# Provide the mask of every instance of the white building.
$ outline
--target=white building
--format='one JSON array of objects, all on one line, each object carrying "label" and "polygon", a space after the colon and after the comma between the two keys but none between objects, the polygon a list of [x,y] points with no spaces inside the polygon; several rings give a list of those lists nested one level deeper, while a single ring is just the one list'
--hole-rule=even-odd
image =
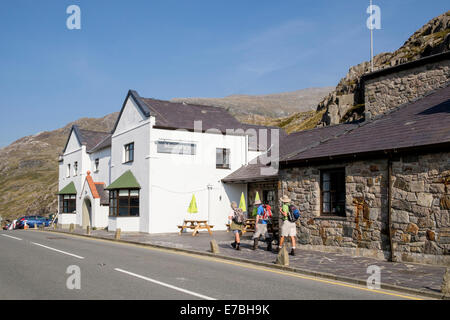
[{"label": "white building", "polygon": [[[148,233],[176,232],[184,219],[204,219],[214,226],[214,230],[225,230],[231,201],[239,202],[242,192],[247,199],[247,184],[223,184],[221,180],[259,156],[268,144],[262,136],[255,140],[256,134],[273,133],[268,128],[241,124],[225,110],[218,108],[142,98],[135,91],[129,90],[112,133],[83,130],[73,126],[59,162],[59,223],[66,226],[70,224],[103,228],[113,231],[119,228],[123,231],[136,231]],[[188,206],[194,194],[199,212],[195,214],[187,213]]]}]

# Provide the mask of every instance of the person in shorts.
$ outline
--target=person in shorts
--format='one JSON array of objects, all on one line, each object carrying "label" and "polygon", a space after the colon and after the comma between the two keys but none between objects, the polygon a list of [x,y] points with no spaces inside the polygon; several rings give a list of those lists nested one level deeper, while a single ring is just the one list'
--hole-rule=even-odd
[{"label": "person in shorts", "polygon": [[296,223],[288,220],[289,208],[290,203],[291,199],[285,195],[281,198],[282,206],[280,209],[281,217],[282,221],[281,226],[281,235],[279,245],[279,250],[281,249],[284,243],[285,237],[290,237],[292,246],[291,245],[291,250],[290,255],[294,256],[296,247]]},{"label": "person in shorts", "polygon": [[241,235],[244,227],[244,223],[237,223],[236,221],[236,217],[240,215],[242,215],[241,221],[242,220],[246,221],[245,220],[244,214],[242,210],[243,209],[238,208],[237,204],[234,200],[231,204],[232,211],[230,216],[229,217],[230,222],[231,220],[230,226],[230,230],[234,233],[235,239],[235,240],[231,245],[234,249],[238,250],[242,250],[240,248],[240,233]]},{"label": "person in shorts", "polygon": [[264,205],[262,204],[260,200],[256,200],[254,204],[257,208],[257,213],[255,225],[255,230],[254,234],[252,238],[254,242],[252,249],[255,250],[258,248],[258,242],[261,235],[267,243],[267,251],[272,251],[272,240],[270,235],[268,232],[268,219]]}]

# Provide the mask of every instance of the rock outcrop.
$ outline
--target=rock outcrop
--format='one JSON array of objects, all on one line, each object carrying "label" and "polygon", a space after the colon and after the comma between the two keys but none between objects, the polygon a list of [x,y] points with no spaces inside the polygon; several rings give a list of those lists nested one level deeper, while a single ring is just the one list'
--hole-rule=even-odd
[{"label": "rock outcrop", "polygon": [[[382,53],[374,57],[374,71],[391,67],[450,50],[450,10],[430,21],[417,31],[407,40],[403,46],[393,53]],[[364,115],[364,98],[360,82],[361,76],[370,72],[370,62],[364,62],[350,68],[348,73],[339,83],[333,91],[318,104],[317,108],[317,112],[324,112],[322,119],[316,126],[331,125],[361,119]]]}]

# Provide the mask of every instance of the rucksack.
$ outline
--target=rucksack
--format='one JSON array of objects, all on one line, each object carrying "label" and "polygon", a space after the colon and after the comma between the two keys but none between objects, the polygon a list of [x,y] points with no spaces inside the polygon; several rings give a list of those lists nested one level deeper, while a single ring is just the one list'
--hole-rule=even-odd
[{"label": "rucksack", "polygon": [[271,206],[269,205],[264,205],[264,213],[262,217],[263,220],[268,220],[272,218]]},{"label": "rucksack", "polygon": [[291,222],[295,222],[299,219],[300,215],[300,214],[299,210],[295,206],[291,204],[289,207],[288,220]]},{"label": "rucksack", "polygon": [[237,208],[239,209],[234,210],[234,214],[232,220],[237,224],[243,224],[245,220],[244,214],[241,208]]}]

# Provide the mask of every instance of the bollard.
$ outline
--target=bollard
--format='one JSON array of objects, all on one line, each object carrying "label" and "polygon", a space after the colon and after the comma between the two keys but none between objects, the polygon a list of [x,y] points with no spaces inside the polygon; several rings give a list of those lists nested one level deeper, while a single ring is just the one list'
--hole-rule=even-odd
[{"label": "bollard", "polygon": [[441,291],[444,297],[449,298],[450,298],[450,268],[447,268],[443,278],[443,282],[442,284]]},{"label": "bollard", "polygon": [[92,234],[91,233],[91,230],[90,226],[87,226],[86,233],[88,235]]},{"label": "bollard", "polygon": [[33,229],[38,229],[37,225],[38,224],[34,223]]},{"label": "bollard", "polygon": [[121,234],[121,229],[119,228],[117,228],[115,234],[115,240],[120,240]]},{"label": "bollard", "polygon": [[72,222],[69,227],[69,232],[73,232],[74,230],[74,225]]},{"label": "bollard", "polygon": [[287,250],[285,245],[283,245],[283,246],[279,251],[277,257],[277,259],[275,263],[280,265],[287,266],[289,265],[289,258]]},{"label": "bollard", "polygon": [[217,243],[214,239],[210,241],[211,252],[214,254],[218,254],[219,252],[219,248]]}]

